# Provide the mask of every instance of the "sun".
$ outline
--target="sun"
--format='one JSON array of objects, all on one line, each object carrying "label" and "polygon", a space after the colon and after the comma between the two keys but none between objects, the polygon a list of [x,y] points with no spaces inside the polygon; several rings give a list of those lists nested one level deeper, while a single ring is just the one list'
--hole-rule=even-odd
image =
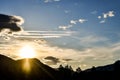
[{"label": "sun", "polygon": [[22,58],[33,58],[37,55],[35,55],[36,53],[34,48],[30,45],[26,45],[22,47],[19,52],[19,56]]}]

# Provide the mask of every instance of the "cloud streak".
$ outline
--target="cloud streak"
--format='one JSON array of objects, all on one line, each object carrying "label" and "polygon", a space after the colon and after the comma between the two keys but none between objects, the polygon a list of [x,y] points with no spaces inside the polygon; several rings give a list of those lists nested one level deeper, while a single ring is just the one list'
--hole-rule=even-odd
[{"label": "cloud streak", "polygon": [[67,25],[69,26],[59,26],[59,29],[66,30],[74,26],[70,25]]},{"label": "cloud streak", "polygon": [[73,24],[77,24],[78,21],[76,20],[71,20],[70,23]]},{"label": "cloud streak", "polygon": [[88,20],[84,19],[79,19],[79,22],[82,23],[86,22]]},{"label": "cloud streak", "polygon": [[20,34],[14,34],[13,36],[17,38],[58,38],[66,36],[70,36],[75,32],[69,31],[25,31]]},{"label": "cloud streak", "polygon": [[59,2],[61,0],[44,0],[44,3],[56,2]]}]

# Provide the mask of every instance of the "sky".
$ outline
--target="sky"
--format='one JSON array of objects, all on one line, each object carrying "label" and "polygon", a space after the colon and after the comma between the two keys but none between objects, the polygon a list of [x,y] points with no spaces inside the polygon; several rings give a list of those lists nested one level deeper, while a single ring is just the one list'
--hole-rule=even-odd
[{"label": "sky", "polygon": [[20,57],[18,56],[19,50],[26,45],[28,45],[32,46],[35,51],[37,55],[36,57],[46,64],[50,65],[52,67],[58,67],[60,64],[65,65],[69,64],[70,65],[74,68],[80,67],[83,69],[90,68],[93,66],[100,66],[113,63],[117,60],[119,60],[120,54],[120,31],[119,33],[120,27],[119,28],[120,22],[120,4],[119,6],[120,0],[0,0],[0,14],[3,14],[13,16],[17,16],[17,18],[20,18],[21,22],[20,24],[18,23],[14,23],[21,26],[19,26],[21,30],[22,31],[14,34],[7,34],[6,31],[0,32],[0,53],[8,56],[14,59],[19,59]]}]

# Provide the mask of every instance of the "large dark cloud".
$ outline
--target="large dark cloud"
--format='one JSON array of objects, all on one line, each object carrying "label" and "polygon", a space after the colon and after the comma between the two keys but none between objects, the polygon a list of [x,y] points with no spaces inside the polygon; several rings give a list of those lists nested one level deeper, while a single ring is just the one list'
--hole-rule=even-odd
[{"label": "large dark cloud", "polygon": [[57,58],[52,56],[46,56],[48,57],[43,58],[50,61],[46,62],[48,64],[55,65],[61,61]]},{"label": "large dark cloud", "polygon": [[20,26],[24,21],[21,17],[17,16],[13,16],[2,14],[0,14],[0,32],[5,29],[9,29],[11,32],[15,32],[23,30],[22,29],[22,27]]}]

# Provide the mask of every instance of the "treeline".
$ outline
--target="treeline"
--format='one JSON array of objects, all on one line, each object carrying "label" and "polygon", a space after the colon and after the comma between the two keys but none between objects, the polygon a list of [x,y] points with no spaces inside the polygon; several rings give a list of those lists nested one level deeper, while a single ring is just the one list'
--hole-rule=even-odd
[{"label": "treeline", "polygon": [[76,71],[73,71],[72,67],[67,65],[68,66],[63,67],[61,64],[58,69],[58,70],[62,77],[61,76],[61,80],[120,80],[120,75],[119,77],[120,73],[120,61],[119,60],[117,61],[113,64],[108,65],[104,66],[96,67],[93,66],[92,68],[88,69],[82,71],[80,67],[77,68]]}]

